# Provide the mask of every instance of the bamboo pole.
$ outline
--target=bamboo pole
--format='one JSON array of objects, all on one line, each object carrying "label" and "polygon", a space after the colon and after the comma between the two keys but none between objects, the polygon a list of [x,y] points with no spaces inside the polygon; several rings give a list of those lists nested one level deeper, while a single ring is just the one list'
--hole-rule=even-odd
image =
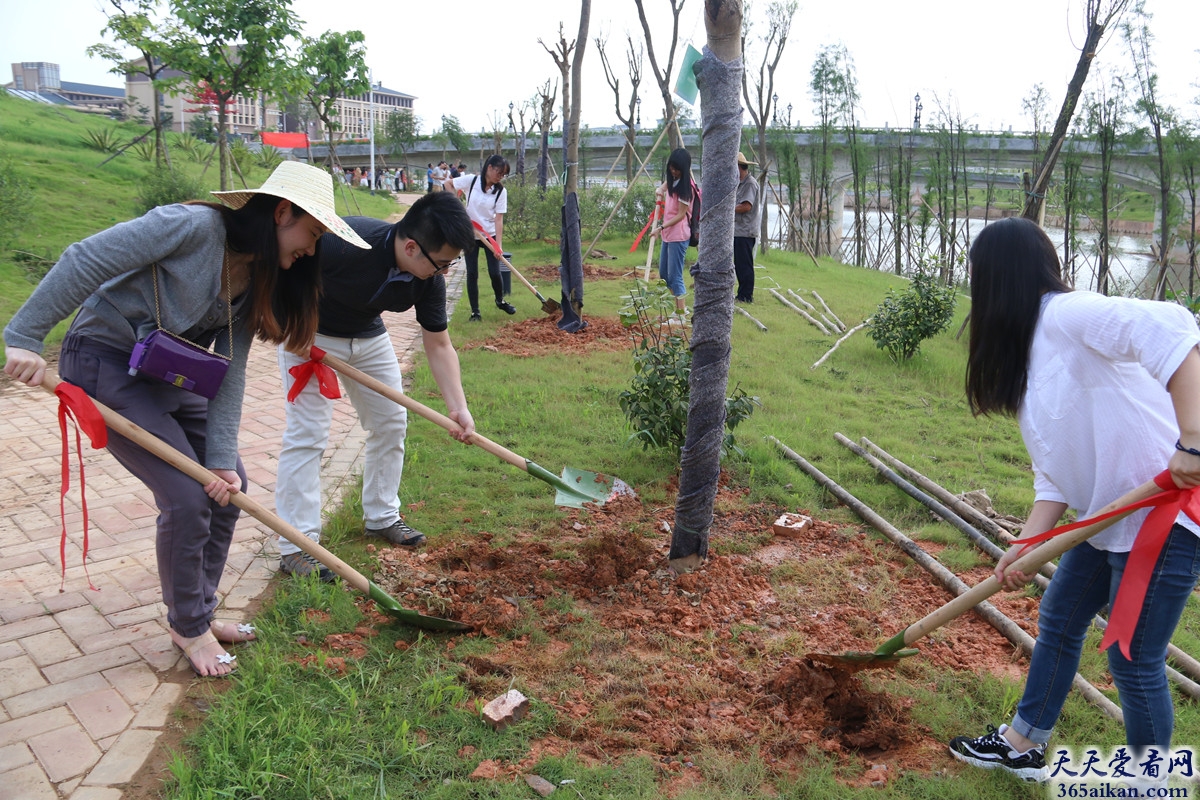
[{"label": "bamboo pole", "polygon": [[785,305],[804,317],[820,330],[824,334],[829,335],[830,333],[820,322],[813,317],[805,310],[792,303],[774,288],[767,290]]},{"label": "bamboo pole", "polygon": [[762,323],[750,314],[742,307],[735,305],[734,310],[751,320],[762,332],[767,332],[767,327]]},{"label": "bamboo pole", "polygon": [[856,332],[864,328],[869,325],[873,318],[869,317],[861,323],[846,333],[819,359],[809,369],[814,369],[821,365],[840,345]]},{"label": "bamboo pole", "polygon": [[816,297],[823,307],[836,322],[842,331],[847,330],[846,326],[834,312],[830,308],[826,302],[817,291],[813,290],[812,291],[813,296]]},{"label": "bamboo pole", "polygon": [[[957,596],[969,592],[969,587],[929,555],[914,542],[847,491],[777,439],[772,436],[767,438],[805,472],[866,521],[876,528],[921,566],[931,573],[949,591]],[[1028,655],[1032,653],[1034,642],[1033,638],[988,602],[984,601],[973,607],[976,612]],[[1072,683],[1084,696],[1110,718],[1123,723],[1123,716],[1120,708],[1080,675],[1076,673]]]},{"label": "bamboo pole", "polygon": [[[584,252],[583,257],[585,260],[591,253],[596,243],[605,231],[631,190],[633,185],[632,183],[626,187],[625,191],[620,197],[602,226],[589,246]],[[647,158],[648,161],[661,142],[669,126],[665,126],[649,152]]]},{"label": "bamboo pole", "polygon": [[825,327],[832,333],[838,333],[841,329],[831,321],[822,313],[817,311],[816,307],[809,302],[801,295],[793,289],[787,289],[788,294],[801,303],[810,312],[815,313]]},{"label": "bamboo pole", "polygon": [[[889,454],[863,437],[860,441],[878,453],[891,464],[923,488],[958,512],[976,519],[986,527],[990,526],[989,532],[997,540],[1009,545],[1016,539],[980,511]],[[1173,644],[1168,643],[1168,656],[1178,665],[1178,671],[1167,666],[1167,676],[1177,683],[1183,691],[1195,699],[1200,699],[1200,667],[1200,661]],[[1044,578],[1037,583],[1044,589],[1045,578],[1052,577],[1056,569],[1056,564],[1046,563],[1039,572]],[[1093,622],[1101,630],[1107,629],[1107,621],[1098,615]]]}]

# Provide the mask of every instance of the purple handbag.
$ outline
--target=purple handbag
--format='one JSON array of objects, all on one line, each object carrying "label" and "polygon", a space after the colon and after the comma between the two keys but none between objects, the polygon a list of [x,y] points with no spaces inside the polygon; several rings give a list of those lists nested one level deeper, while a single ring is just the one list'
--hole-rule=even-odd
[{"label": "purple handbag", "polygon": [[[218,392],[232,359],[209,350],[163,329],[159,315],[158,301],[157,262],[153,267],[157,329],[134,345],[129,362],[129,375],[145,374],[211,400]],[[229,279],[228,250],[224,262],[229,315],[228,327],[230,354],[233,348],[232,315],[232,299],[229,295]]]},{"label": "purple handbag", "polygon": [[159,329],[150,333],[145,339],[135,344],[129,362],[129,375],[143,374],[154,377],[190,392],[211,399],[215,397],[231,362],[230,359],[202,348],[191,342],[175,336],[164,330]]}]

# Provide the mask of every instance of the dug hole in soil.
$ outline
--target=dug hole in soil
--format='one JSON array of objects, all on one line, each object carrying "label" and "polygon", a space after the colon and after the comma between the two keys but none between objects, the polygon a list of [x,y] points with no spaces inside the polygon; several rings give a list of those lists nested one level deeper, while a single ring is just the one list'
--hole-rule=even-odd
[{"label": "dug hole in soil", "polygon": [[[871,689],[870,674],[808,656],[869,650],[951,598],[946,591],[895,548],[859,528],[819,521],[789,538],[771,537],[772,522],[788,509],[747,504],[747,490],[730,488],[722,475],[708,561],[694,573],[673,578],[665,566],[674,508],[646,508],[638,498],[616,497],[599,508],[568,510],[552,543],[516,534],[499,547],[485,530],[466,541],[428,545],[416,553],[400,548],[372,548],[379,563],[372,580],[407,608],[468,623],[496,645],[486,657],[454,655],[461,638],[447,638],[447,655],[462,664],[471,702],[489,700],[513,687],[558,711],[554,734],[536,742],[521,763],[484,763],[477,777],[519,776],[544,755],[572,752],[596,764],[635,754],[650,756],[662,769],[668,793],[702,781],[695,764],[704,749],[758,756],[784,774],[800,768],[814,747],[847,765],[842,779],[851,784],[881,784],[907,771],[937,773],[954,763],[943,744],[912,719],[911,700]],[[1023,671],[1011,643],[974,614],[966,614],[921,643],[918,659],[946,668],[1021,677]],[[557,330],[554,317],[540,317],[505,326],[479,346],[515,356],[632,347],[619,321],[588,318],[588,327],[573,335]],[[1003,593],[991,601],[1035,637],[1037,600]],[[352,659],[367,629],[329,639],[323,647]],[[723,555],[724,542],[762,542],[749,555]],[[363,600],[376,632],[395,624]],[[959,577],[973,585],[990,573],[982,566]],[[768,578],[775,569],[786,571],[777,592]],[[810,591],[806,576],[820,575],[818,591]],[[515,635],[536,628],[546,636]]]}]

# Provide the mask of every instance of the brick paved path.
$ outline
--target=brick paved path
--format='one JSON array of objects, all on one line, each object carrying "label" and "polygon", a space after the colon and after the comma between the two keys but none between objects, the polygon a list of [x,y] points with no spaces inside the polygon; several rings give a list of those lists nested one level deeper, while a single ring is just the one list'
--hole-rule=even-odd
[{"label": "brick paved path", "polygon": [[[148,491],[105,451],[91,450],[84,439],[89,531],[88,573],[100,591],[89,591],[81,562],[81,513],[75,467],[67,500],[68,537],[65,586],[61,584],[59,491],[61,445],[54,398],[43,390],[14,385],[0,391],[0,800],[115,800],[148,758],[183,692],[178,673],[191,671],[169,637],[158,582],[154,547],[155,510]],[[253,498],[273,510],[277,454],[284,426],[284,402],[274,348],[256,341],[250,357],[239,445]],[[276,537],[266,526],[242,514],[221,585],[220,619],[240,620],[271,579],[278,567]],[[346,398],[337,402],[322,474],[326,502],[336,501],[354,479],[365,437]],[[419,328],[412,311],[384,316],[406,375],[411,369],[414,349],[420,346]],[[458,300],[465,269],[449,275],[448,306]]]}]

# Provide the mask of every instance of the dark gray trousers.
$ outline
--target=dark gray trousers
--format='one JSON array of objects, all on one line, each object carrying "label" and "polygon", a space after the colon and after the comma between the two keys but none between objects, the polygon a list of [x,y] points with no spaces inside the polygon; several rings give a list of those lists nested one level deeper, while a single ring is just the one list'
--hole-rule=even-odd
[{"label": "dark gray trousers", "polygon": [[[168,625],[183,637],[196,637],[209,629],[217,603],[216,595],[240,511],[233,503],[223,508],[211,500],[198,482],[110,429],[107,447],[117,460],[152,491],[158,510],[156,552],[163,600],[168,610]],[[69,334],[62,345],[59,367],[62,378],[80,387],[99,402],[201,464],[205,461],[208,400],[157,380],[128,374],[128,354]],[[246,472],[239,456],[235,469],[246,486]]]}]

